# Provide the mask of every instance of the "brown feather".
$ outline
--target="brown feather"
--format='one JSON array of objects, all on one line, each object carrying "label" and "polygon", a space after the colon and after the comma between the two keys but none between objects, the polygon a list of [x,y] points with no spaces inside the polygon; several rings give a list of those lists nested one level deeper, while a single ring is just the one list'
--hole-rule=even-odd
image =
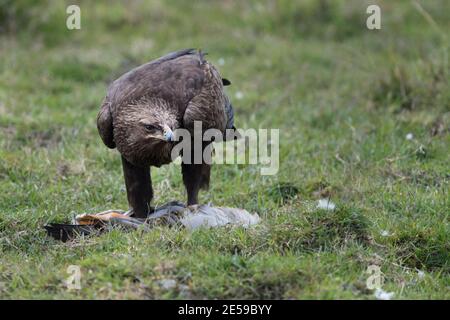
[{"label": "brown feather", "polygon": [[98,114],[97,119],[97,128],[99,133],[102,140],[106,146],[112,149],[116,147],[113,136],[113,122],[112,115],[110,111],[110,105],[105,99]]},{"label": "brown feather", "polygon": [[202,127],[204,131],[211,128],[217,129],[224,133],[227,120],[224,105],[225,107],[225,98],[223,90],[222,79],[214,66],[213,66],[207,62],[202,65],[205,73],[205,80],[202,89],[189,103],[185,111],[183,119],[184,127],[192,131],[194,126],[194,121],[202,121]]}]

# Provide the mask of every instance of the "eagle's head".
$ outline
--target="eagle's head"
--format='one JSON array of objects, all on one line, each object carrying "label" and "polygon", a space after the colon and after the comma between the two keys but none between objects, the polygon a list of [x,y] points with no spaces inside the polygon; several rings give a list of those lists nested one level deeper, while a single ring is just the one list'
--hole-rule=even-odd
[{"label": "eagle's head", "polygon": [[140,127],[139,131],[142,131],[142,139],[146,141],[146,143],[153,144],[166,143],[164,142],[170,143],[174,141],[174,136],[173,131],[169,125],[164,122],[157,121],[157,120],[151,117],[145,117],[139,120]]},{"label": "eagle's head", "polygon": [[176,112],[163,101],[158,99],[151,100],[141,100],[137,103],[129,105],[118,110],[114,122],[114,139],[120,153],[130,162],[136,165],[149,165],[158,166],[171,162],[171,151],[174,145],[174,131],[179,127]]}]

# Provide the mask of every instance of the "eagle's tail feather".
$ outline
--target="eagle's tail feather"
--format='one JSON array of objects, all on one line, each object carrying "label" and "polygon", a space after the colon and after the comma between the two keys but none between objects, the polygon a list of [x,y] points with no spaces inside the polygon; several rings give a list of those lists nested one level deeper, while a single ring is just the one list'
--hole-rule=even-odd
[{"label": "eagle's tail feather", "polygon": [[191,55],[196,53],[196,49],[190,48],[189,49],[185,49],[169,53],[154,61],[157,62],[163,62],[175,59],[182,56],[187,55]]},{"label": "eagle's tail feather", "polygon": [[200,59],[200,64],[202,64],[206,63],[206,61],[205,56],[209,53],[205,52],[203,52],[200,48],[198,51],[199,61]]}]

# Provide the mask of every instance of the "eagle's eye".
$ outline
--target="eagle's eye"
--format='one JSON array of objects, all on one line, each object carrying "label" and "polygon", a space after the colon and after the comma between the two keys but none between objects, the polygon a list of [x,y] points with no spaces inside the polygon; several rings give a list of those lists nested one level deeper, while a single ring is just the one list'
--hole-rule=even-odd
[{"label": "eagle's eye", "polygon": [[149,131],[156,131],[161,130],[161,127],[157,126],[159,125],[148,124],[144,124],[145,129]]}]

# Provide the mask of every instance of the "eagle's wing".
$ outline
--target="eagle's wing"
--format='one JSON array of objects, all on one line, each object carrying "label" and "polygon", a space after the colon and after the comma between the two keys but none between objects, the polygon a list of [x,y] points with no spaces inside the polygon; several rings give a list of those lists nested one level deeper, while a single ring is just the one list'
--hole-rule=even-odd
[{"label": "eagle's wing", "polygon": [[226,109],[227,101],[223,89],[223,81],[220,75],[214,66],[204,60],[200,52],[200,61],[205,77],[203,85],[199,93],[190,100],[183,116],[183,123],[184,127],[191,131],[193,130],[195,121],[201,121],[203,131],[212,128],[225,132],[228,117]]},{"label": "eagle's wing", "polygon": [[112,115],[110,109],[110,103],[105,99],[98,114],[97,119],[97,128],[100,136],[102,140],[106,146],[112,149],[116,147],[114,140],[113,133],[113,120]]},{"label": "eagle's wing", "polygon": [[225,110],[227,118],[226,129],[235,129],[234,124],[234,112],[233,107],[228,97],[225,94]]},{"label": "eagle's wing", "polygon": [[115,144],[113,140],[113,125],[116,112],[119,108],[127,107],[132,102],[148,97],[153,97],[166,100],[171,107],[176,109],[181,119],[190,100],[199,93],[203,86],[205,75],[201,66],[199,54],[193,49],[186,49],[171,53],[160,58],[140,66],[126,73],[113,82],[109,87],[100,111],[97,118],[97,125],[99,133],[104,143],[110,148],[114,148]]}]

